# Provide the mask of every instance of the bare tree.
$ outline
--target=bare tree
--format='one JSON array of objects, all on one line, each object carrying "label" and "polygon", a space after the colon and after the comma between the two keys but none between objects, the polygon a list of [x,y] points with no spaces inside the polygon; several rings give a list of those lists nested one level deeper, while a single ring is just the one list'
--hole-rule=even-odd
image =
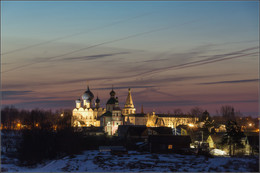
[{"label": "bare tree", "polygon": [[199,120],[201,120],[203,112],[202,108],[196,106],[196,107],[190,109],[190,114],[194,116],[199,118]]},{"label": "bare tree", "polygon": [[246,136],[244,134],[241,130],[241,128],[235,121],[229,120],[227,123],[226,128],[226,132],[222,139],[222,144],[227,144],[229,147],[229,155],[235,155],[235,153],[236,149],[241,148],[243,148],[242,139],[242,138]]},{"label": "bare tree", "polygon": [[180,108],[176,108],[175,110],[174,108],[174,115],[182,115],[183,113],[181,109]]},{"label": "bare tree", "polygon": [[235,118],[234,107],[229,105],[222,105],[220,111],[221,114],[224,119],[229,120],[234,120]]}]

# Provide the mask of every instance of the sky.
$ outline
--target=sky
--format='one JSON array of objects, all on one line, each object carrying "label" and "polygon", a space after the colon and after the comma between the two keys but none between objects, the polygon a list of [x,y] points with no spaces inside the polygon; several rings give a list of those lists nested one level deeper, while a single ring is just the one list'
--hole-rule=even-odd
[{"label": "sky", "polygon": [[99,97],[101,101],[101,106],[105,107],[106,102],[110,97],[109,93],[113,85],[121,107],[123,107],[128,93],[128,88],[131,88],[134,105],[139,113],[143,104],[145,112],[170,113],[179,108],[184,112],[188,112],[191,108],[198,106],[214,115],[222,105],[230,105],[245,115],[259,116],[259,31],[259,1],[231,1],[227,2],[207,1],[186,1],[182,2],[172,1],[133,2],[115,1],[111,2],[71,1],[1,1],[1,75],[2,107],[12,105],[20,109],[46,109],[75,108],[75,102],[86,90],[88,84],[95,97]]}]

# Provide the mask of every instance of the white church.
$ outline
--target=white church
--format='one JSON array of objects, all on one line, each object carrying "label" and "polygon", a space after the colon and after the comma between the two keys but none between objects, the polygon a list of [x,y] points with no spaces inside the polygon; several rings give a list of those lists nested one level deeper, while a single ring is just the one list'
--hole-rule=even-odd
[{"label": "white church", "polygon": [[127,115],[131,114],[135,114],[136,110],[134,106],[131,94],[131,92],[130,88],[129,88],[125,106],[122,110],[120,109],[118,101],[118,97],[115,97],[116,93],[113,89],[110,93],[110,97],[107,102],[106,104],[106,108],[101,108],[100,105],[100,99],[97,97],[94,104],[93,98],[94,100],[94,94],[90,91],[89,86],[88,86],[86,91],[85,91],[81,97],[81,99],[76,100],[76,108],[73,109],[72,116],[72,126],[75,127],[88,127],[92,126],[101,127],[99,126],[104,127],[104,131],[109,135],[114,135],[117,130],[119,125],[123,125],[126,124],[127,119]]},{"label": "white church", "polygon": [[116,97],[116,94],[112,87],[112,89],[110,93],[110,97],[106,104],[106,108],[100,108],[100,99],[97,97],[94,103],[94,94],[90,90],[88,86],[86,91],[82,94],[81,99],[76,100],[76,108],[73,109],[72,116],[72,127],[88,127],[92,126],[99,127],[103,127],[105,132],[109,135],[114,135],[117,131],[119,125],[145,125],[148,127],[158,127],[162,126],[169,127],[173,128],[179,125],[185,125],[194,124],[198,121],[198,117],[190,115],[182,115],[160,114],[156,114],[153,111],[152,114],[144,114],[142,108],[141,113],[137,114],[134,106],[130,87],[128,90],[128,94],[123,110],[119,106],[118,97]]}]

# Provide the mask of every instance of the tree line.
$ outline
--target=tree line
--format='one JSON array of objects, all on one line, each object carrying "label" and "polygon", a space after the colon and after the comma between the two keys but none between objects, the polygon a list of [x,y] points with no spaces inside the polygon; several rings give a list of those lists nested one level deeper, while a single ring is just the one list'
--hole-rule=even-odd
[{"label": "tree line", "polygon": [[71,118],[72,114],[70,110],[58,110],[54,112],[50,110],[32,109],[34,110],[23,110],[25,109],[20,110],[12,106],[11,107],[7,106],[8,107],[4,107],[1,111],[1,129],[11,130],[30,129],[36,128],[53,130],[69,127],[71,124]]}]

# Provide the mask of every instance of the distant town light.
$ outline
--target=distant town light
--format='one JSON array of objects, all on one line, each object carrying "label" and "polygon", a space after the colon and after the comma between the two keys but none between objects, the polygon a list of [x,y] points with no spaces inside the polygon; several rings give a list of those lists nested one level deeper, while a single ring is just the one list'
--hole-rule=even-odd
[{"label": "distant town light", "polygon": [[250,128],[252,125],[252,123],[249,123]]},{"label": "distant town light", "polygon": [[61,116],[62,117],[65,115],[62,113]]},{"label": "distant town light", "polygon": [[188,124],[189,127],[194,127],[194,124]]}]

